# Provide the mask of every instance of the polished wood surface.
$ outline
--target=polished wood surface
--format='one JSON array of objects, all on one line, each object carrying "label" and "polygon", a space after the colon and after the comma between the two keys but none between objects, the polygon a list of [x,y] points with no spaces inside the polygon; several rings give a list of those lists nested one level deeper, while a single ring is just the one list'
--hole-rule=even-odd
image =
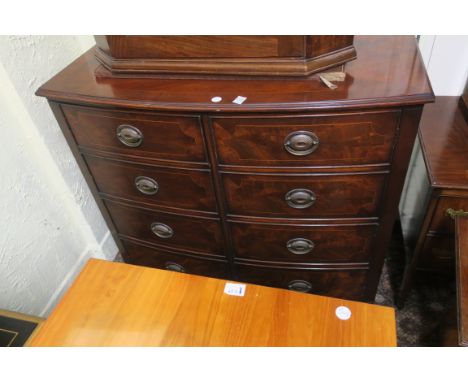
[{"label": "polished wood surface", "polygon": [[[435,103],[426,105],[421,120],[418,136],[422,156],[425,166],[422,176],[426,179],[423,186],[416,183],[409,183],[408,192],[417,192],[422,203],[416,218],[411,222],[412,228],[405,236],[405,242],[409,251],[400,293],[399,304],[403,304],[410,290],[416,271],[423,271],[453,273],[455,265],[455,249],[454,240],[455,225],[453,220],[447,214],[447,210],[468,211],[468,174],[466,170],[468,166],[468,126],[460,108],[459,97],[451,96],[438,96]],[[413,179],[418,179],[420,175],[415,175]]]},{"label": "polished wood surface", "polygon": [[124,36],[112,35],[110,36],[95,36],[97,46],[116,58],[200,58],[213,57],[226,58],[255,57],[277,57],[281,55],[295,57],[299,57],[303,54],[304,44],[304,36],[176,36],[148,36],[130,35]]},{"label": "polished wood surface", "polygon": [[[291,224],[287,225],[281,224],[251,223],[243,222],[230,222],[235,257],[261,261],[268,263],[280,262],[293,263],[301,263],[358,262],[365,263],[369,261],[371,256],[370,251],[374,236],[378,227],[377,223],[345,224]],[[297,238],[310,240],[313,246],[309,253],[294,252],[288,249],[288,243]]]},{"label": "polished wood surface", "polygon": [[[106,196],[143,203],[155,207],[192,210],[215,213],[216,209],[215,195],[211,179],[211,173],[207,170],[190,170],[173,167],[165,167],[136,164],[134,162],[110,160],[105,157],[98,157],[90,155],[85,155],[86,162],[102,196]],[[136,186],[136,179],[143,176],[150,179],[158,186],[155,194],[149,195],[142,193]]]},{"label": "polished wood surface", "polygon": [[417,266],[418,270],[433,271],[443,271],[452,272],[454,267],[455,251],[454,239],[452,235],[426,234],[420,249],[421,253]]},{"label": "polished wood surface", "polygon": [[[462,210],[468,211],[468,199],[467,201],[468,192],[459,191],[455,193],[450,194],[440,194],[429,225],[428,233],[433,234],[441,234],[450,235],[452,238],[455,231],[455,226],[453,221],[447,213],[447,209]],[[468,181],[466,185],[468,187]]]},{"label": "polished wood surface", "polygon": [[468,346],[468,217],[456,217],[456,254],[457,296],[458,326],[458,336],[459,344],[463,346]]},{"label": "polished wood surface", "polygon": [[211,256],[196,254],[192,252],[183,251],[169,248],[156,247],[150,243],[144,242],[126,237],[122,242],[125,249],[126,258],[126,262],[130,264],[139,265],[163,269],[175,269],[180,272],[185,273],[219,278],[228,279],[230,274],[227,262],[225,258],[218,256]]},{"label": "polished wood surface", "polygon": [[293,290],[295,290],[294,282],[304,283],[308,283],[310,289],[307,291],[317,294],[354,300],[362,300],[364,296],[365,282],[367,275],[367,269],[360,265],[354,267],[349,264],[345,264],[340,267],[336,265],[332,266],[326,265],[318,266],[313,264],[309,264],[305,266],[287,267],[283,265],[278,267],[266,266],[251,262],[245,262],[235,261],[235,272],[239,279],[245,282]]},{"label": "polished wood surface", "polygon": [[[62,109],[78,144],[82,148],[89,148],[106,152],[117,153],[133,157],[137,156],[158,159],[184,161],[205,162],[206,160],[200,123],[198,116],[170,116],[158,114],[146,114],[108,110],[102,110],[95,108],[84,108],[67,105],[62,105]],[[137,147],[127,147],[116,138],[116,127],[121,125],[130,125],[138,128],[142,135],[142,143]]]},{"label": "polished wood surface", "polygon": [[[221,280],[91,259],[72,286],[30,343],[30,346],[396,346],[395,315],[391,308],[252,285],[247,285],[244,297],[231,296],[224,293],[225,281]],[[352,311],[349,321],[336,318],[335,311],[338,306],[346,306]]]},{"label": "polished wood surface", "polygon": [[[139,78],[103,78],[95,76],[98,65],[90,53],[85,54],[42,87],[37,93],[49,97],[53,110],[94,194],[125,261],[164,268],[172,255],[175,263],[187,256],[186,272],[219,275],[242,281],[244,277],[255,282],[288,288],[289,275],[303,278],[302,284],[310,283],[309,291],[369,301],[374,300],[423,104],[433,97],[414,37],[357,37],[358,59],[346,66],[346,80],[331,92],[314,75],[306,78],[182,77],[166,76]],[[294,254],[285,247],[293,239],[305,239],[315,242],[314,250],[306,255]],[[158,183],[159,190],[152,195],[143,195],[134,182],[142,176]],[[161,237],[151,230],[152,223],[172,232],[172,237]],[[238,94],[248,98],[242,105],[230,103]],[[213,96],[222,96],[222,103],[211,103]],[[304,152],[313,141],[315,150]],[[121,135],[122,126],[131,131]],[[252,229],[240,231],[240,226]]]},{"label": "polished wood surface", "polygon": [[[211,120],[216,141],[220,164],[252,166],[322,166],[327,167],[343,165],[386,164],[390,162],[398,123],[401,114],[399,110],[369,113],[351,113],[315,115],[303,117],[299,116],[276,115],[272,117],[237,117],[233,118],[217,117]],[[302,155],[294,156],[283,148],[290,135],[299,134],[304,131],[314,132],[318,140],[318,145],[311,155]]]},{"label": "polished wood surface", "polygon": [[382,203],[380,227],[375,237],[375,247],[371,250],[382,254],[373,256],[370,265],[371,270],[366,285],[366,293],[368,299],[373,299],[377,289],[392,233],[394,225],[398,215],[398,206],[400,199],[410,158],[422,111],[423,108],[413,107],[403,109],[400,125],[399,143],[396,146],[392,163],[392,170],[389,176],[387,189],[384,197],[386,202]]},{"label": "polished wood surface", "polygon": [[99,74],[103,76],[122,75],[134,76],[143,74],[166,73],[195,73],[223,75],[229,74],[242,75],[295,76],[304,76],[314,72],[339,65],[356,58],[356,53],[353,43],[353,36],[336,36],[332,35],[312,36],[204,36],[159,36],[115,35],[113,36],[96,36],[95,57],[111,72]]},{"label": "polished wood surface", "polygon": [[[193,110],[218,112],[225,111],[240,112],[277,111],[284,110],[290,112],[294,111],[374,107],[420,104],[433,101],[433,95],[420,54],[413,36],[355,36],[355,43],[358,59],[346,65],[346,80],[334,90],[328,89],[315,75],[302,79],[251,79],[235,78],[231,79],[193,78],[119,78],[98,80],[95,75],[95,71],[99,65],[92,52],[88,52],[58,74],[40,88],[37,94],[56,101],[147,109],[181,111]],[[240,95],[248,98],[241,106],[231,102]],[[219,103],[210,102],[214,96],[220,96],[223,100]]]},{"label": "polished wood surface", "polygon": [[[229,215],[279,217],[314,218],[377,217],[384,188],[387,173],[374,173],[362,174],[358,173],[333,175],[321,174],[302,174],[298,176],[294,174],[266,174],[256,175],[240,173],[222,174]],[[317,199],[309,208],[295,208],[288,205],[285,197],[288,192],[299,189],[304,189],[312,191]]]},{"label": "polished wood surface", "polygon": [[452,242],[453,249],[456,254],[455,258],[456,262],[456,289],[457,293],[456,297],[451,298],[449,302],[450,309],[445,313],[440,322],[438,330],[440,339],[440,345],[446,347],[468,346],[468,217],[456,216],[453,222],[455,226],[455,237],[448,237]]},{"label": "polished wood surface", "polygon": [[222,58],[243,58],[262,57],[266,58],[277,57],[311,57],[318,56],[351,46],[353,42],[353,36],[340,35],[327,35],[305,36],[295,35],[285,36],[249,35],[235,36],[231,35],[221,36],[208,35],[204,36],[168,36],[109,35],[105,36],[95,36],[97,47],[116,58],[197,58],[217,57]]},{"label": "polished wood surface", "polygon": [[424,156],[432,184],[435,187],[450,189],[468,189],[468,172],[466,171],[468,162],[468,141],[467,124],[459,107],[459,97],[439,97],[438,95],[436,102],[427,106],[422,116],[419,135]]},{"label": "polished wood surface", "polygon": [[[156,245],[173,247],[173,248],[217,255],[222,255],[224,251],[221,227],[219,223],[219,219],[213,218],[203,218],[192,216],[185,216],[165,213],[154,210],[137,208],[128,205],[105,200],[105,203],[114,221],[119,234],[128,237],[138,238]],[[173,233],[171,237],[163,238],[158,236],[152,231],[151,226],[154,222],[169,226]]]},{"label": "polished wood surface", "polygon": [[350,35],[316,35],[312,36],[305,36],[305,47],[306,49],[305,56],[309,58],[318,56],[326,54],[334,51],[335,50],[341,50],[349,47],[353,45],[354,40],[354,36]]}]

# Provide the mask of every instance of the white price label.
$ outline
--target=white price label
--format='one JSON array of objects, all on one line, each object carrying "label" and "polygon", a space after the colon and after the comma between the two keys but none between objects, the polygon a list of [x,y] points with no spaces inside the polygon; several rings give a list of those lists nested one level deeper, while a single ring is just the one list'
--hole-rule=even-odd
[{"label": "white price label", "polygon": [[248,97],[238,96],[232,101],[232,102],[236,104],[240,104],[239,105],[243,103],[247,98]]},{"label": "white price label", "polygon": [[225,284],[224,293],[235,296],[244,296],[246,288],[246,284],[242,284],[230,283],[229,282]]},{"label": "white price label", "polygon": [[340,306],[336,308],[335,313],[337,317],[341,320],[348,320],[351,316],[351,311],[348,307],[344,306]]}]

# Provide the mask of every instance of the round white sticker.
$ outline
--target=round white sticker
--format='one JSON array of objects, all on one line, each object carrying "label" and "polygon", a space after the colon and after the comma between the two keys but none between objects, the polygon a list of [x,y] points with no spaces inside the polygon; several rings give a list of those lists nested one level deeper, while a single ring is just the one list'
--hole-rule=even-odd
[{"label": "round white sticker", "polygon": [[348,320],[351,316],[351,311],[348,307],[344,306],[339,306],[338,308],[337,306],[335,313],[338,318],[342,320]]},{"label": "round white sticker", "polygon": [[222,98],[218,96],[214,97],[210,100],[213,101],[211,102],[218,103],[222,101]]}]

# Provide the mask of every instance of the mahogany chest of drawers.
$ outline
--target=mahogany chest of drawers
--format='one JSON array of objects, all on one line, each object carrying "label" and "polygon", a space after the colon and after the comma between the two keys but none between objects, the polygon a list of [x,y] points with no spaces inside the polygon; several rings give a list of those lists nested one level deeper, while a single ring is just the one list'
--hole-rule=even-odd
[{"label": "mahogany chest of drawers", "polygon": [[[47,98],[126,261],[130,263],[352,299],[373,301],[377,287],[423,105],[434,99],[414,37],[369,37],[354,37],[357,59],[346,65],[346,79],[334,90],[326,88],[315,75],[303,78],[123,76],[112,78],[95,77],[95,72],[102,69],[91,52],[86,53],[40,88],[37,94]],[[240,104],[232,102],[239,96],[247,98]]]}]

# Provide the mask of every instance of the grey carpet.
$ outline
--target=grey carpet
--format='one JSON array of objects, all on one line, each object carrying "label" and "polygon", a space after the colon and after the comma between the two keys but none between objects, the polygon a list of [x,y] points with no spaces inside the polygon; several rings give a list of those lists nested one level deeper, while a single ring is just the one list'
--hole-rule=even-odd
[{"label": "grey carpet", "polygon": [[400,226],[396,224],[389,249],[389,253],[386,259],[375,302],[380,305],[390,306],[396,308],[397,332],[398,346],[439,346],[439,324],[456,301],[455,274],[420,274],[415,279],[414,285],[403,307],[399,309],[395,307],[396,296],[401,284],[405,261],[405,253]]}]

